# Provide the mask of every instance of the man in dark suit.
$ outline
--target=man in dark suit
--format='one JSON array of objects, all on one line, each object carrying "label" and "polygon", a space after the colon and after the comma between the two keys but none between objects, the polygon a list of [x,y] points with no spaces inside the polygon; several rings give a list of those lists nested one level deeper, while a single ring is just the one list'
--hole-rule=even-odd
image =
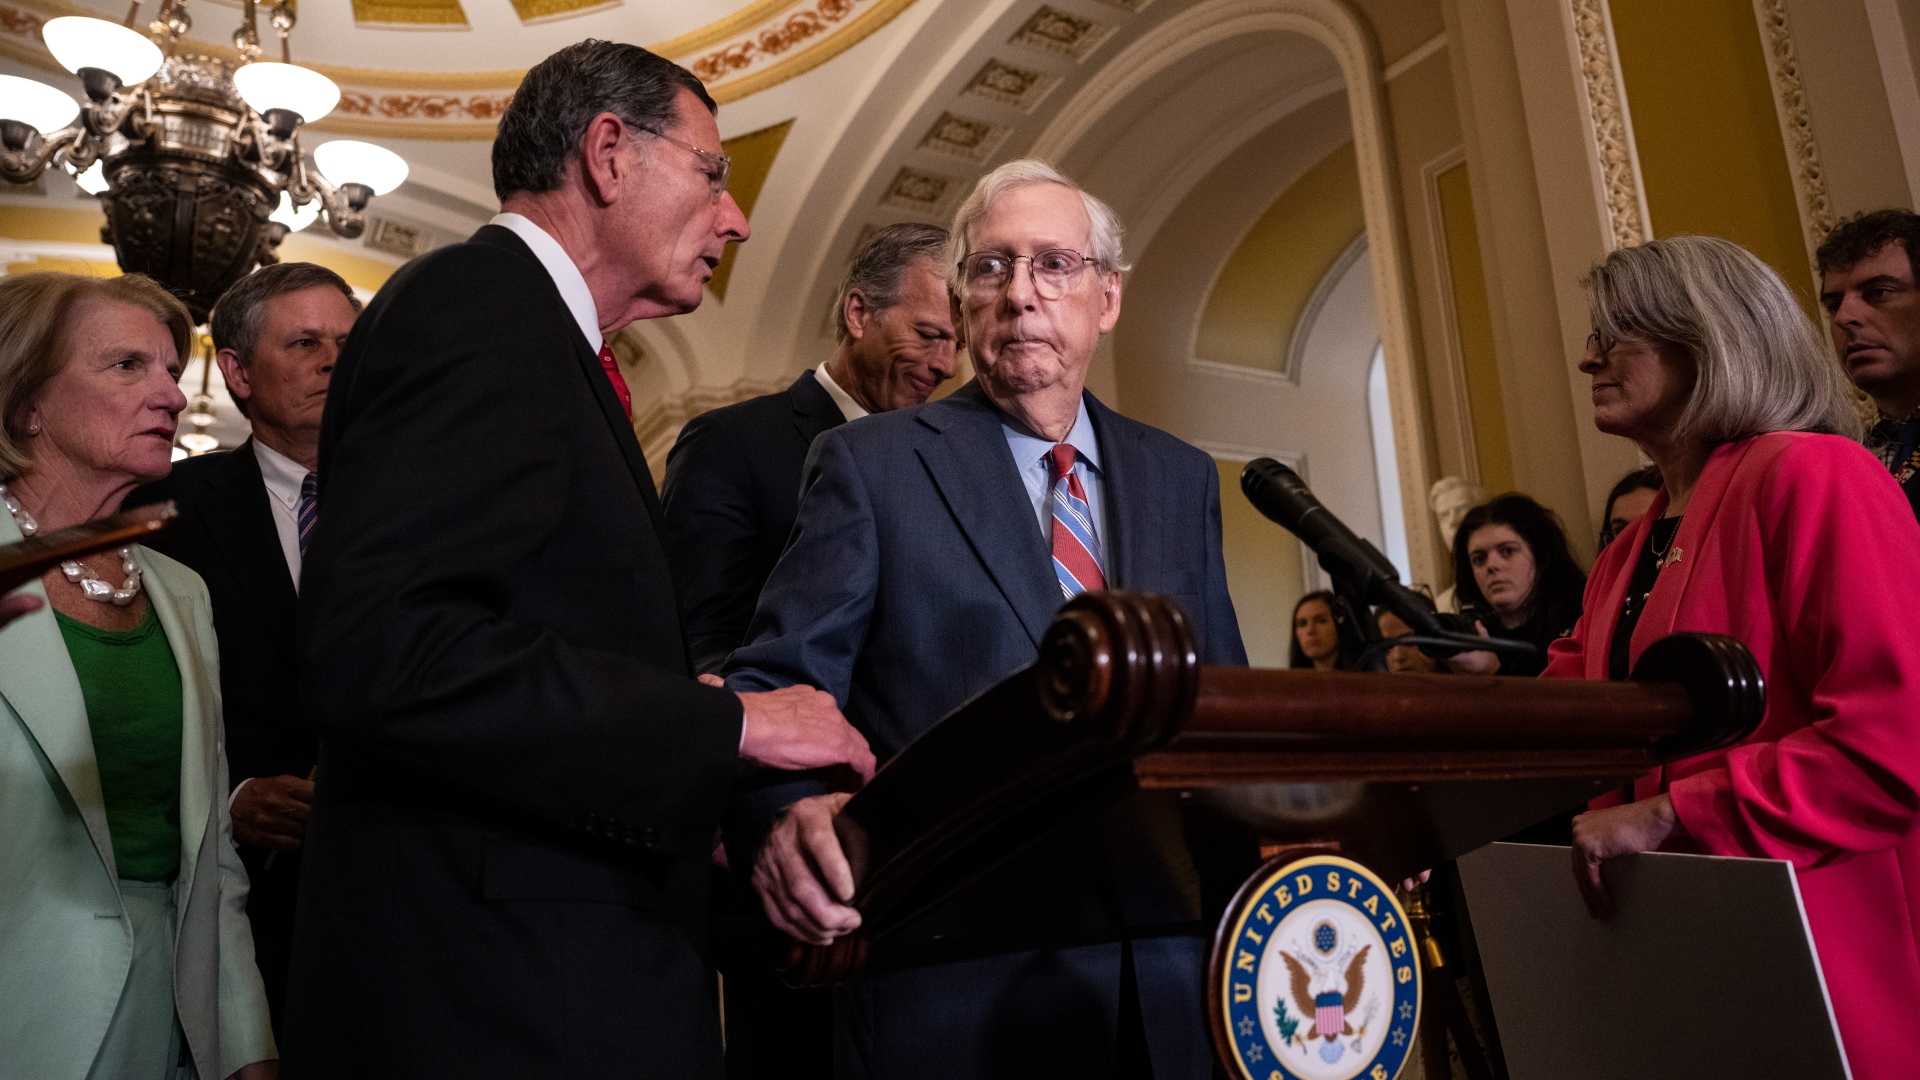
[{"label": "man in dark suit", "polygon": [[946,243],[946,230],[918,222],[880,228],[862,245],[839,290],[835,311],[838,345],[834,356],[781,391],[707,412],[687,422],[669,454],[662,494],[670,556],[679,584],[696,671],[716,673],[743,640],[761,589],[785,546],[797,511],[802,467],[813,440],[824,431],[860,417],[924,403],[956,370],[955,336],[941,261]]},{"label": "man in dark suit", "polygon": [[[903,749],[956,706],[1034,660],[1046,628],[1067,596],[1107,587],[1169,594],[1189,616],[1205,663],[1246,663],[1222,563],[1217,469],[1205,453],[1108,410],[1083,389],[1097,342],[1119,319],[1122,278],[1119,226],[1110,209],[1043,162],[1014,161],[985,176],[958,212],[947,261],[960,325],[980,378],[944,400],[833,429],[815,440],[792,543],[764,590],[747,642],[728,662],[728,686],[749,691],[804,682],[834,693],[883,759]],[[853,1077],[980,1078],[1071,1075],[1205,1079],[1212,1069],[1202,996],[1207,931],[1177,801],[1138,792],[1063,832],[872,948],[867,975],[837,993],[837,1069]],[[775,821],[755,859],[755,879],[773,923],[796,937],[821,944],[858,927],[851,875],[830,821],[848,797],[793,783],[781,797],[759,792],[762,816]]]},{"label": "man in dark suit", "polygon": [[333,367],[361,306],[347,283],[332,271],[312,263],[283,263],[263,267],[228,289],[212,310],[210,321],[216,356],[232,398],[252,423],[252,437],[236,450],[179,461],[166,479],[135,490],[125,502],[128,507],[172,499],[180,508],[178,527],[155,546],[198,572],[208,585],[221,658],[220,671],[233,833],[250,879],[247,910],[276,1033],[281,1029],[301,854],[312,797],[317,737],[299,718],[296,635],[296,601],[302,560],[301,516],[311,519],[322,414]]},{"label": "man in dark suit", "polygon": [[739,763],[806,769],[843,765],[870,774],[873,758],[824,693],[736,694],[694,681],[659,528],[658,500],[632,427],[625,386],[603,338],[634,320],[693,310],[728,240],[746,240],[748,225],[729,195],[712,99],[687,71],[638,47],[591,40],[561,50],[529,71],[500,123],[492,161],[503,212],[469,241],[420,257],[393,276],[361,317],[340,360],[322,428],[320,518],[308,552],[300,617],[303,713],[322,738],[289,993],[283,1076],[719,1076],[720,1040],[704,946],[706,871],[722,809]]},{"label": "man in dark suit", "polygon": [[[937,226],[906,222],[881,228],[861,246],[839,290],[834,313],[839,344],[833,358],[800,376],[788,389],[705,413],[687,423],[669,454],[662,496],[670,561],[675,571],[696,672],[717,672],[744,637],[762,587],[784,548],[797,511],[802,469],[810,445],[817,435],[852,419],[922,403],[956,371],[955,335],[941,262],[948,234]],[[714,955],[723,975],[727,1071],[732,1080],[766,1077],[797,1080],[831,1076],[832,1018],[830,993],[820,990],[787,987],[768,962],[775,942],[750,885],[749,867],[714,869]]]}]

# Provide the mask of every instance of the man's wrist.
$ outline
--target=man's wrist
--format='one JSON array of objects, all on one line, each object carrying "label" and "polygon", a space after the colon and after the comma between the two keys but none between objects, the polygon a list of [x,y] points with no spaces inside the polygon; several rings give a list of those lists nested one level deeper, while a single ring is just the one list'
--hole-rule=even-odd
[{"label": "man's wrist", "polygon": [[248,778],[244,778],[237,784],[234,787],[230,793],[228,807],[230,816],[240,791],[254,778]]}]

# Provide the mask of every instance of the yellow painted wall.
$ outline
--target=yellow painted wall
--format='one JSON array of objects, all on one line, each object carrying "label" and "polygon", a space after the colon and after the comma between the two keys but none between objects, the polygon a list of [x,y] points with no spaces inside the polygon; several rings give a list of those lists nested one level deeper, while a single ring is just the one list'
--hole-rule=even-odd
[{"label": "yellow painted wall", "polygon": [[[729,173],[729,189],[744,215],[750,219],[759,194],[794,122],[789,120],[780,124],[744,134],[723,142],[723,151],[732,161]],[[739,244],[729,243],[708,284],[715,297],[724,301]]]},{"label": "yellow painted wall", "polygon": [[1446,248],[1444,252],[1452,303],[1451,315],[1466,384],[1475,455],[1482,486],[1492,493],[1512,490],[1514,486],[1505,410],[1495,343],[1494,329],[1467,165],[1463,162],[1439,174],[1435,180]]},{"label": "yellow painted wall", "polygon": [[1812,311],[1811,277],[1790,172],[1767,73],[1767,60],[1751,0],[1610,0],[1611,16],[1653,232],[1657,237],[1703,233],[1739,242],[1775,268]]},{"label": "yellow painted wall", "polygon": [[1251,666],[1282,668],[1288,666],[1291,611],[1302,592],[1301,546],[1293,534],[1262,516],[1240,493],[1240,476],[1244,463],[1217,460],[1221,487],[1223,550],[1229,589]]},{"label": "yellow painted wall", "polygon": [[1208,298],[1200,323],[1195,355],[1200,359],[1283,373],[1291,337],[1308,300],[1343,251],[1364,232],[1365,224],[1352,142],[1337,148],[1279,196],[1230,256]]}]

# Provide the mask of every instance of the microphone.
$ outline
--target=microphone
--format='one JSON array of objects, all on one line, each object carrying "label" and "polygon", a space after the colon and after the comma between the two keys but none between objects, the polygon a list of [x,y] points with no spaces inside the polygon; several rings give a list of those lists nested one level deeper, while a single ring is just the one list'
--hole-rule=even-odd
[{"label": "microphone", "polygon": [[1247,498],[1262,514],[1297,535],[1318,553],[1321,566],[1335,577],[1350,580],[1369,595],[1377,578],[1398,584],[1398,570],[1375,546],[1355,534],[1324,506],[1291,468],[1268,457],[1249,462],[1242,474],[1242,489]]},{"label": "microphone", "polygon": [[1291,531],[1318,553],[1320,565],[1360,604],[1385,606],[1410,626],[1416,643],[1433,655],[1447,655],[1471,649],[1527,653],[1537,651],[1529,644],[1493,638],[1479,638],[1448,627],[1429,599],[1400,583],[1398,570],[1373,544],[1357,535],[1325,507],[1292,469],[1268,457],[1251,461],[1242,473],[1242,491],[1260,513]]}]

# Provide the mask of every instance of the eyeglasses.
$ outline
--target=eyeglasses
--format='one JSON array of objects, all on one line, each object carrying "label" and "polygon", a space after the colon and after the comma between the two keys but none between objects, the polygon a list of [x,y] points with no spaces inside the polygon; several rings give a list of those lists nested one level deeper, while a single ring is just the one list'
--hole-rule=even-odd
[{"label": "eyeglasses", "polygon": [[709,166],[705,171],[709,184],[711,200],[717,202],[726,191],[731,162],[730,157],[714,154],[652,128],[642,127],[641,129],[692,153]]},{"label": "eyeglasses", "polygon": [[1056,300],[1062,297],[1078,273],[1096,261],[1072,249],[1049,249],[1030,256],[1019,256],[1004,252],[987,251],[968,254],[958,263],[964,290],[971,295],[978,296],[997,293],[1009,285],[1019,261],[1026,259],[1036,293],[1043,299]]},{"label": "eyeglasses", "polygon": [[1604,358],[1618,342],[1612,339],[1603,337],[1600,331],[1596,330],[1589,334],[1585,344],[1588,351],[1596,351]]}]

